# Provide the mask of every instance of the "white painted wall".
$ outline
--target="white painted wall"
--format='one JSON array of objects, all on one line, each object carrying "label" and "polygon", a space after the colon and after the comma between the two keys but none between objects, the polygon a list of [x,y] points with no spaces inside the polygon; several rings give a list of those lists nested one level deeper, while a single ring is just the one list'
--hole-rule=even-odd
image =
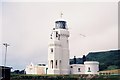
[{"label": "white painted wall", "polygon": [[[95,61],[85,61],[84,64],[74,64],[70,65],[70,73],[73,74],[99,74],[98,70],[99,72],[99,62]],[[80,72],[79,73],[78,68],[80,68]],[[72,65],[72,69],[71,67]],[[90,72],[89,70],[90,68]]]},{"label": "white painted wall", "polygon": [[[95,61],[86,61],[84,62],[85,68],[85,74],[99,74],[99,71],[98,73],[99,69],[99,62]],[[90,72],[89,70],[90,67]]]},{"label": "white painted wall", "polygon": [[26,74],[46,74],[46,66],[42,66],[30,64],[30,65],[27,66],[25,70]]},{"label": "white painted wall", "polygon": [[[72,65],[70,65],[70,74],[85,74],[85,67],[84,64],[72,64]],[[80,68],[78,69],[78,68]],[[80,70],[79,70],[80,69]]]},{"label": "white painted wall", "polygon": [[31,64],[27,66],[25,70],[26,74],[37,74],[37,71],[34,65],[34,64],[31,63]]},{"label": "white painted wall", "polygon": [[[69,74],[70,73],[69,62],[69,41],[68,43],[69,31],[66,29],[56,29],[52,31],[52,37],[51,35],[52,39],[50,39],[48,50],[48,74]],[[59,40],[57,36],[56,38],[56,33],[57,31],[60,36],[60,38]],[[53,68],[51,67],[52,63],[51,65],[51,60],[53,60]],[[51,47],[53,50],[53,52],[51,52]],[[56,64],[56,59],[57,61],[57,67]]]}]

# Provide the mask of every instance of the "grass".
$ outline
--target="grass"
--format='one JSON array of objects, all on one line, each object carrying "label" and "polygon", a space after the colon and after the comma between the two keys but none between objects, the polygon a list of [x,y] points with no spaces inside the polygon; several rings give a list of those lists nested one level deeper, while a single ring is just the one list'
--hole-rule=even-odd
[{"label": "grass", "polygon": [[120,80],[120,75],[32,75],[18,74],[11,74],[11,80]]}]

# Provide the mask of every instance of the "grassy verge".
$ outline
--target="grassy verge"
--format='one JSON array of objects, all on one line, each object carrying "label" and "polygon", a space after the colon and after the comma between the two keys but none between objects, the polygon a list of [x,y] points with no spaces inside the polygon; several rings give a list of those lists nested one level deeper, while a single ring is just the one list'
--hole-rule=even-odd
[{"label": "grassy verge", "polygon": [[11,74],[11,80],[120,80],[120,75],[32,75],[18,74]]}]

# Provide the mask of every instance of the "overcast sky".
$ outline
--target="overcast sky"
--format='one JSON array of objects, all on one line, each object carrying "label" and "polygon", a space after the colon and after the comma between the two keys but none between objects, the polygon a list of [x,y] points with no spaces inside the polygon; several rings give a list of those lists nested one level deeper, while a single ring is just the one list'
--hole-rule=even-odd
[{"label": "overcast sky", "polygon": [[[7,62],[7,66],[11,66],[15,69],[23,69],[29,64],[32,62],[35,64],[40,63],[47,63],[47,58],[48,50],[47,52],[48,47],[48,43],[52,29],[54,26],[56,20],[59,20],[60,16],[60,13],[63,12],[63,19],[67,20],[67,25],[69,29],[70,33],[69,41],[70,53],[70,58],[73,58],[73,56],[80,57],[85,54],[85,55],[93,51],[100,51],[118,49],[118,3],[116,2],[64,2],[60,3],[54,2],[3,2],[2,5],[2,18],[0,22],[2,21],[2,26],[0,32],[2,35],[0,37],[0,41],[1,43],[6,42],[10,44],[10,47],[8,47]],[[3,64],[5,48],[4,46],[0,45],[1,51],[2,62],[1,65]]]}]

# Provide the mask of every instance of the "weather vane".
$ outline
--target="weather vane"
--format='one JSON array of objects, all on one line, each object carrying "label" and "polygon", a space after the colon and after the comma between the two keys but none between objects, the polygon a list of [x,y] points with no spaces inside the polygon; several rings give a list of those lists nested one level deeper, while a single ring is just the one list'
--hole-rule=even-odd
[{"label": "weather vane", "polygon": [[60,17],[62,18],[63,14],[61,11]]}]

